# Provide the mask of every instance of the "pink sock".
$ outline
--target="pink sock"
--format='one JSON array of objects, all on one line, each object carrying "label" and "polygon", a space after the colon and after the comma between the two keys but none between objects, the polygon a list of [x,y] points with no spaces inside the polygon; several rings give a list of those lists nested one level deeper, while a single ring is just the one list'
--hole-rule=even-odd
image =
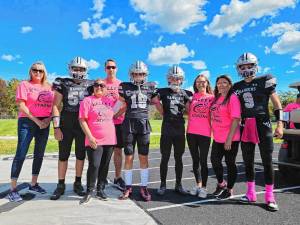
[{"label": "pink sock", "polygon": [[273,189],[274,185],[273,184],[269,185],[266,184],[265,187],[265,202],[267,203],[271,202],[275,202],[274,194],[273,193]]},{"label": "pink sock", "polygon": [[255,182],[253,181],[251,182],[247,182],[247,191],[246,195],[249,200],[250,201],[255,202],[257,200],[255,188]]}]

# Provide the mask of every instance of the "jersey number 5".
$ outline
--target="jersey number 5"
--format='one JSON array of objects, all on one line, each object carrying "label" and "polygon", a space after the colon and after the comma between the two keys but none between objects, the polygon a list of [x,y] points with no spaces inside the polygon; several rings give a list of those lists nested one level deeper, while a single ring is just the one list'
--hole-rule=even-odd
[{"label": "jersey number 5", "polygon": [[245,107],[248,108],[253,108],[254,106],[254,102],[252,94],[250,92],[246,92],[244,93],[243,94],[243,98],[245,103]]}]

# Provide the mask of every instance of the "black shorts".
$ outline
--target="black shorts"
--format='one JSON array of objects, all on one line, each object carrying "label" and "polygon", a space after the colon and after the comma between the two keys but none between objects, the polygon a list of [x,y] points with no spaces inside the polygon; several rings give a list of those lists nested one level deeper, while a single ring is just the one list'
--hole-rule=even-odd
[{"label": "black shorts", "polygon": [[123,123],[123,133],[124,147],[124,151],[125,155],[133,155],[134,153],[136,143],[137,144],[138,152],[138,154],[143,155],[148,155],[149,152],[150,138],[151,127],[148,119],[132,119],[126,118]]},{"label": "black shorts", "polygon": [[123,135],[128,133],[139,134],[149,134],[151,131],[151,127],[150,123],[148,119],[126,118],[125,119],[123,122],[122,127],[123,131]]},{"label": "black shorts", "polygon": [[115,124],[115,128],[116,132],[117,143],[114,147],[118,148],[122,148],[124,147],[123,134],[122,128],[122,124]]},{"label": "black shorts", "polygon": [[75,151],[76,159],[80,160],[84,160],[86,155],[85,144],[85,135],[82,130],[79,123],[78,117],[78,113],[63,113],[61,119],[64,123],[61,123],[61,130],[63,134],[63,138],[62,141],[59,141],[59,160],[62,161],[67,161],[70,155],[73,141],[75,138]]}]

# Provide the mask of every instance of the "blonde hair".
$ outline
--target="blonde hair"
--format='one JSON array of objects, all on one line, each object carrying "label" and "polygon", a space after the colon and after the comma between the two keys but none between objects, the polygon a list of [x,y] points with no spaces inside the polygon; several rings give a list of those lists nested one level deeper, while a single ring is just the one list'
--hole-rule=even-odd
[{"label": "blonde hair", "polygon": [[45,65],[42,61],[37,61],[35,62],[31,65],[31,66],[29,70],[29,81],[32,81],[32,77],[31,72],[32,74],[32,69],[35,65],[39,65],[43,67],[43,71],[44,71],[42,80],[41,81],[42,85],[50,85],[47,80],[47,71]]}]

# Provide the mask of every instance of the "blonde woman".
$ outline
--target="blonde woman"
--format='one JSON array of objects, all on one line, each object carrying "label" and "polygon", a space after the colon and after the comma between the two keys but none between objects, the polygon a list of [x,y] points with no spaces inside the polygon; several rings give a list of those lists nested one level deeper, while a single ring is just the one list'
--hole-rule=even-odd
[{"label": "blonde woman", "polygon": [[45,66],[42,62],[34,62],[30,68],[29,72],[30,80],[22,81],[19,85],[16,92],[16,101],[19,108],[18,123],[18,142],[16,152],[11,169],[11,191],[8,195],[9,200],[15,202],[23,200],[16,188],[17,186],[17,180],[21,171],[29,146],[33,138],[35,138],[34,155],[32,170],[32,182],[28,190],[43,194],[47,192],[37,183],[38,176],[41,168],[45,150],[49,134],[49,126],[51,119],[51,112],[54,96],[51,85],[47,81],[47,72]]}]

